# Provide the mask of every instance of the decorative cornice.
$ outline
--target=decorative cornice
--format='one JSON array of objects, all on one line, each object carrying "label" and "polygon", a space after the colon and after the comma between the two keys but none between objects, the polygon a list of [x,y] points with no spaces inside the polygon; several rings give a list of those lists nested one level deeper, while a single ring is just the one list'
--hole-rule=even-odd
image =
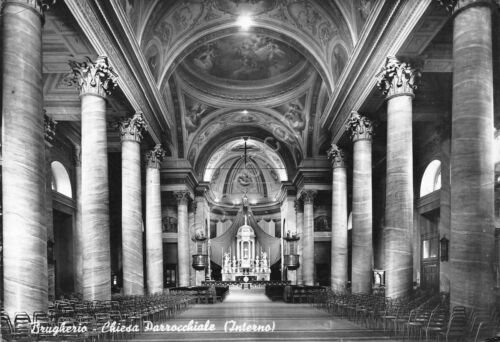
[{"label": "decorative cornice", "polygon": [[349,119],[346,125],[346,129],[350,131],[352,140],[354,142],[360,140],[371,140],[373,133],[373,126],[372,121],[365,117],[360,115],[357,111],[352,111]]},{"label": "decorative cornice", "polygon": [[151,168],[155,168],[159,169],[161,163],[165,156],[165,151],[162,147],[161,144],[157,144],[153,149],[153,150],[147,152],[146,154],[146,158],[148,161],[148,167]]},{"label": "decorative cornice", "polygon": [[56,131],[57,121],[54,120],[46,114],[46,110],[44,108],[43,112],[44,120],[44,137],[47,143],[52,143],[55,137]]},{"label": "decorative cornice", "polygon": [[332,168],[345,168],[345,152],[341,149],[335,144],[331,144],[331,146],[329,150],[328,148],[327,155],[330,160],[332,164]]},{"label": "decorative cornice", "polygon": [[409,62],[402,62],[393,56],[388,56],[384,65],[377,76],[377,84],[383,95],[385,95],[387,99],[397,96],[407,95],[408,96],[414,96],[414,92],[417,88],[417,82],[421,74],[416,68],[412,67]]},{"label": "decorative cornice", "polygon": [[68,61],[74,75],[71,83],[77,86],[81,96],[89,94],[100,96],[104,98],[108,95],[110,95],[112,90],[117,86],[117,75],[109,64],[108,58],[105,56],[98,56],[94,64],[87,56],[87,62],[82,62]]},{"label": "decorative cornice", "polygon": [[143,137],[143,133],[147,130],[147,125],[144,119],[142,112],[137,112],[130,118],[125,118],[121,120],[118,124],[120,131],[121,137],[121,141],[134,141],[140,143]]},{"label": "decorative cornice", "polygon": [[313,204],[314,202],[314,198],[316,197],[317,193],[317,191],[315,190],[303,190],[300,197],[301,197],[304,203],[304,205],[307,204]]},{"label": "decorative cornice", "polygon": [[176,191],[174,194],[177,200],[178,205],[187,205],[190,197],[190,192],[188,191]]}]

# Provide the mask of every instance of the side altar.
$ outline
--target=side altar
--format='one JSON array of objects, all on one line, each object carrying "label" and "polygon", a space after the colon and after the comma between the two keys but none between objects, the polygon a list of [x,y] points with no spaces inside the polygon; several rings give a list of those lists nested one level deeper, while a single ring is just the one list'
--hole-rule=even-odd
[{"label": "side altar", "polygon": [[245,215],[245,224],[239,228],[236,238],[236,254],[232,254],[230,250],[224,254],[222,269],[222,281],[238,281],[245,278],[250,280],[269,281],[271,271],[267,253],[263,251],[257,254],[256,249],[255,238],[256,236],[253,228],[247,224]]}]

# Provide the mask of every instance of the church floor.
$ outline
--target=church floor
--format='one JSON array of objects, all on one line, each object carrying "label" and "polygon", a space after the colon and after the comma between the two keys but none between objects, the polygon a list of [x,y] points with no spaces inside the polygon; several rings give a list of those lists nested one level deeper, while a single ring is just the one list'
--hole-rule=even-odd
[{"label": "church floor", "polygon": [[[332,316],[325,311],[315,308],[309,304],[295,304],[280,302],[272,302],[264,295],[264,289],[245,289],[231,288],[230,292],[223,303],[211,304],[197,304],[180,314],[173,320],[166,322],[171,326],[175,324],[185,326],[192,320],[191,326],[201,327],[206,331],[198,332],[146,332],[136,335],[132,341],[280,341],[397,341],[384,335],[383,331],[379,330],[367,329],[348,320]],[[251,330],[255,329],[260,331],[246,331],[247,328]],[[261,332],[266,329],[271,331]]]}]

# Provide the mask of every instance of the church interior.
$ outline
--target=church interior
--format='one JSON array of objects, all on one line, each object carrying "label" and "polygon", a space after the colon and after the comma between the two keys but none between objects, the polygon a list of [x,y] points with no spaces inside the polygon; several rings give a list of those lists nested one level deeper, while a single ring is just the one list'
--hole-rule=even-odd
[{"label": "church interior", "polygon": [[[151,339],[262,340],[344,340],[446,339],[479,340],[500,335],[500,135],[496,129],[500,119],[500,1],[496,0],[69,0],[1,0],[1,229],[0,266],[1,332],[6,340],[60,337],[77,340],[128,339],[139,341]],[[186,323],[187,332],[146,334],[148,324]],[[112,322],[137,329],[103,331]],[[240,327],[233,318],[257,321],[254,327]]]}]

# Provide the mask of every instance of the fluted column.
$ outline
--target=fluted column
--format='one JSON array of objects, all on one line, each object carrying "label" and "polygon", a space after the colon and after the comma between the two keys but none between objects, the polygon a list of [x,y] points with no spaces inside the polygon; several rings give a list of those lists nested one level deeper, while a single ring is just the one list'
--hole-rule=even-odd
[{"label": "fluted column", "polygon": [[345,292],[347,287],[348,275],[348,240],[347,217],[347,181],[345,161],[345,153],[337,145],[333,144],[328,151],[328,156],[332,163],[333,172],[332,181],[332,218],[331,257],[331,288],[337,292]]},{"label": "fluted column", "polygon": [[355,112],[352,112],[346,128],[350,131],[353,144],[353,166],[352,221],[352,293],[370,293],[371,291],[373,260],[372,224],[372,155],[371,157],[373,127],[371,121]]},{"label": "fluted column", "polygon": [[451,228],[450,251],[451,279],[451,306],[460,305],[485,310],[494,304],[493,290],[494,284],[493,270],[494,250],[494,200],[493,129],[493,80],[492,51],[492,24],[491,20],[493,1],[461,0],[454,10],[453,51],[454,60],[452,114],[451,167]]},{"label": "fluted column", "polygon": [[75,201],[76,205],[74,227],[73,243],[74,253],[73,252],[74,258],[75,290],[76,293],[83,294],[83,252],[82,248],[84,236],[82,229],[81,209],[81,194],[82,190],[81,177],[81,146],[75,146],[74,158],[75,166],[75,176],[76,190],[75,192],[76,196]]},{"label": "fluted column", "polygon": [[301,194],[303,200],[304,206],[303,242],[303,249],[302,253],[303,257],[303,279],[304,285],[314,285],[314,266],[315,268],[314,259],[314,211],[313,206],[315,197],[317,192],[313,190],[304,190]]},{"label": "fluted column", "polygon": [[148,163],[146,174],[146,254],[147,276],[147,284],[148,294],[162,293],[164,285],[163,280],[163,251],[162,228],[161,190],[160,177],[160,170],[161,162],[165,156],[165,152],[159,143],[154,149],[148,152],[146,156]]},{"label": "fluted column", "polygon": [[83,300],[109,300],[111,296],[111,276],[110,253],[108,169],[107,139],[106,128],[106,95],[115,87],[116,77],[111,68],[106,57],[100,56],[95,63],[90,61],[79,63],[70,61],[80,93],[81,102],[82,162],[82,230],[84,235],[82,247],[83,255]]},{"label": "fluted column", "polygon": [[188,215],[188,203],[190,194],[186,191],[180,191],[175,193],[177,199],[178,207],[178,264],[179,286],[189,286],[190,271],[189,238]]},{"label": "fluted column", "polygon": [[304,271],[303,262],[303,228],[304,220],[303,205],[301,200],[295,200],[296,222],[296,234],[301,238],[297,242],[297,252],[299,256],[299,267],[297,271],[296,279],[297,285],[303,285],[303,269]]},{"label": "fluted column", "polygon": [[122,248],[123,290],[125,295],[144,295],[143,259],[142,226],[142,214],[141,171],[140,145],[146,126],[142,113],[138,112],[131,118],[126,118],[119,123],[121,137],[122,159]]},{"label": "fluted column", "polygon": [[47,242],[45,196],[45,154],[42,106],[43,101],[42,88],[42,30],[44,1],[27,0],[21,1],[10,0],[3,3],[2,20],[2,70],[3,74],[2,97],[2,161],[3,245],[3,260],[4,310],[13,318],[15,312],[25,311],[31,314],[35,310],[47,311]]},{"label": "fluted column", "polygon": [[412,102],[414,95],[415,79],[418,74],[408,63],[402,63],[394,57],[388,57],[385,66],[380,74],[379,87],[386,96],[387,104],[387,172],[385,222],[384,236],[385,248],[386,296],[394,298],[406,295],[412,289],[412,258],[411,235],[413,224],[413,162],[412,139]]}]

